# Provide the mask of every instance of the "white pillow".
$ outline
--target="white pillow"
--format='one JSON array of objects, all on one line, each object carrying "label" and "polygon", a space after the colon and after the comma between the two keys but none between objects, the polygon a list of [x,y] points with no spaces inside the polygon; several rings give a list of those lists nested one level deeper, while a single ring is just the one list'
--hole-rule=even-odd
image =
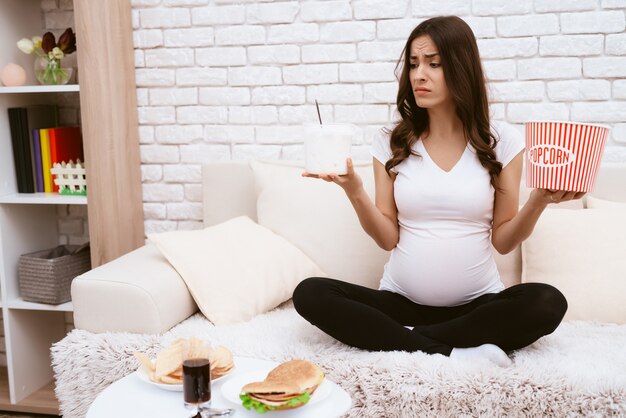
[{"label": "white pillow", "polygon": [[[302,165],[279,162],[252,161],[251,166],[254,172],[258,198],[257,205],[257,215],[259,223],[285,238],[299,248],[327,273],[329,277],[377,289],[383,272],[383,268],[389,257],[389,253],[378,247],[374,240],[363,231],[356,214],[343,190],[338,185],[320,180],[300,176],[304,169]],[[355,164],[355,169],[362,179],[369,195],[374,196],[374,177],[371,163]]]},{"label": "white pillow", "polygon": [[594,320],[605,322],[626,323],[626,223],[626,217],[624,211],[602,210],[579,210],[547,209],[541,216],[532,234],[522,245],[523,257],[523,267],[522,282],[539,282],[551,284],[560,290],[567,299],[569,307],[565,319]]},{"label": "white pillow", "polygon": [[267,311],[292,297],[293,291],[299,282],[310,276],[323,276],[324,272],[303,253],[287,241],[269,230],[257,224],[248,217],[243,216],[200,230],[165,232],[148,236],[183,279],[201,311],[214,325],[223,325],[248,320],[256,315]]},{"label": "white pillow", "polygon": [[589,195],[586,199],[586,207],[590,209],[616,209],[625,211],[623,215],[626,215],[626,203],[601,199]]}]

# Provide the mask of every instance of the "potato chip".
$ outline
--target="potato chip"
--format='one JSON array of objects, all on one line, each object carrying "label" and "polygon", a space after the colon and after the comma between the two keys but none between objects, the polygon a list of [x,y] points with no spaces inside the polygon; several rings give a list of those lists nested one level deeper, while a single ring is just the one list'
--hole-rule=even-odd
[{"label": "potato chip", "polygon": [[197,354],[197,358],[209,358],[210,360],[210,355],[211,349],[209,346],[205,345],[206,346],[201,347]]},{"label": "potato chip", "polygon": [[211,371],[211,378],[213,379],[217,379],[231,372],[232,368],[231,368],[227,370],[221,370]]},{"label": "potato chip", "polygon": [[191,337],[189,341],[189,350],[187,354],[187,358],[202,358],[202,352],[203,352],[206,345],[200,340],[194,337]]},{"label": "potato chip", "polygon": [[155,372],[157,378],[164,376],[176,370],[182,363],[182,348],[180,344],[174,344],[169,348],[162,351],[157,354],[156,365],[156,374]]},{"label": "potato chip", "polygon": [[222,346],[218,346],[209,353],[209,359],[213,368],[223,368],[228,366],[232,364],[233,362],[232,354],[226,347]]},{"label": "potato chip", "polygon": [[169,348],[172,349],[179,349],[181,354],[181,362],[186,359],[185,357],[189,350],[190,342],[186,339],[180,338],[176,340],[175,340]]},{"label": "potato chip", "polygon": [[164,375],[159,377],[160,382],[167,384],[182,384],[182,378],[180,378],[172,377],[168,375]]},{"label": "potato chip", "polygon": [[150,373],[150,372],[154,373],[155,369],[155,365],[145,353],[137,352],[133,353],[133,354],[137,359],[146,372]]}]

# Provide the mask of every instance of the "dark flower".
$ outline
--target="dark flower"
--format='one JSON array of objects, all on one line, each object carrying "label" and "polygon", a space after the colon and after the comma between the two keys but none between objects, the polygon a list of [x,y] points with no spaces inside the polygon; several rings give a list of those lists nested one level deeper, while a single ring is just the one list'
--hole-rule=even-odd
[{"label": "dark flower", "polygon": [[57,46],[65,53],[63,54],[68,54],[73,53],[76,49],[76,38],[74,33],[71,28],[67,28],[60,37]]},{"label": "dark flower", "polygon": [[56,45],[56,43],[54,35],[52,32],[47,32],[43,35],[42,40],[42,49],[46,54],[50,52]]}]

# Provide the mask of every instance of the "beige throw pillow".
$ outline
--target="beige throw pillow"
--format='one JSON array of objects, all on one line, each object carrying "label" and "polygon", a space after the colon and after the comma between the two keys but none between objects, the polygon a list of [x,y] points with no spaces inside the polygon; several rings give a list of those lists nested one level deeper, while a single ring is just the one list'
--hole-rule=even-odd
[{"label": "beige throw pillow", "polygon": [[[303,166],[294,163],[252,161],[251,166],[254,172],[257,189],[257,215],[259,224],[265,226],[294,244],[312,259],[329,277],[377,289],[383,272],[383,268],[389,257],[389,252],[383,250],[363,231],[356,214],[343,190],[338,185],[317,179],[301,177]],[[374,177],[371,163],[355,164],[355,169],[361,177],[369,195],[374,196]]]},{"label": "beige throw pillow", "polygon": [[626,215],[626,203],[601,199],[600,199],[590,195],[586,197],[586,207],[590,209],[615,209],[624,211],[623,214]]},{"label": "beige throw pillow", "polygon": [[548,209],[541,216],[532,234],[522,245],[523,270],[522,281],[548,283],[559,289],[567,298],[569,307],[565,319],[593,320],[626,324],[626,218],[623,211],[605,210],[574,210]]},{"label": "beige throw pillow", "polygon": [[201,311],[214,325],[223,325],[248,320],[256,315],[267,311],[292,297],[293,291],[299,282],[308,277],[324,275],[323,271],[301,251],[284,239],[246,217],[242,216],[201,230],[165,232],[148,236],[183,279]]}]

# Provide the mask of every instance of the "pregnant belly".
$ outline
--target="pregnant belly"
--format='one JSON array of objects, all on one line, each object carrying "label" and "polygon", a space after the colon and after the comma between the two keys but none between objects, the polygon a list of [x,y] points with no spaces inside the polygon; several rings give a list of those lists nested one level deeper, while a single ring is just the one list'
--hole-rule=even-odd
[{"label": "pregnant belly", "polygon": [[401,294],[417,303],[433,306],[453,306],[465,303],[485,293],[501,290],[501,284],[488,239],[464,238],[434,240],[411,237],[411,240],[401,240],[393,251],[386,267],[381,288],[386,288]]}]

